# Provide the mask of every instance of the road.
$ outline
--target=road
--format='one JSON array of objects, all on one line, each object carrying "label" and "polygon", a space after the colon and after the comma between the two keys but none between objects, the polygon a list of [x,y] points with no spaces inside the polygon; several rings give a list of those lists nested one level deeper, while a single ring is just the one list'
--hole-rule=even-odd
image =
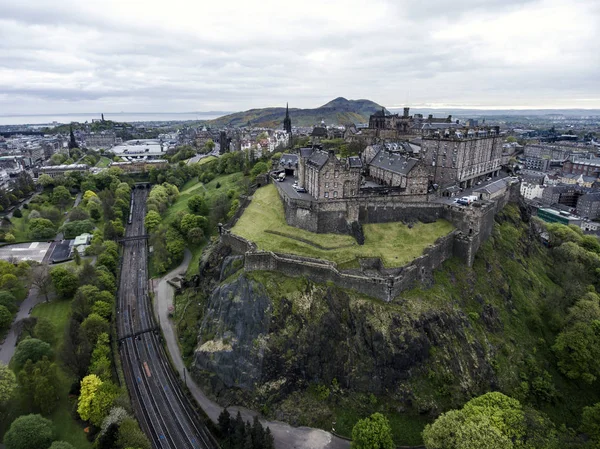
[{"label": "road", "polygon": [[[348,449],[350,445],[349,441],[337,437],[323,430],[306,427],[294,427],[280,421],[268,421],[261,418],[262,425],[270,428],[274,437],[276,449]],[[168,315],[169,307],[173,304],[174,288],[167,282],[172,278],[178,276],[182,273],[184,275],[191,260],[191,254],[187,249],[181,265],[163,277],[155,286],[155,311],[158,315],[161,328],[166,341],[168,351],[179,374],[183,377],[185,368],[177,342],[176,332],[174,331],[173,324]],[[187,375],[187,386],[200,406],[212,421],[216,423],[222,407],[208,398],[192,379]],[[235,416],[239,410],[244,420],[252,420],[255,415],[261,416],[256,412],[242,407],[227,407],[231,414]]]},{"label": "road", "polygon": [[23,319],[29,317],[31,310],[38,304],[44,301],[43,295],[39,295],[37,289],[32,286],[29,291],[27,298],[21,303],[19,310],[4,341],[0,347],[0,362],[8,364],[14,354],[18,335],[16,331],[18,326],[17,323]]},{"label": "road", "polygon": [[[185,397],[180,385],[167,360],[154,319],[148,293],[147,252],[146,239],[123,241],[123,253],[118,298],[117,326],[119,341],[119,350],[127,384],[135,412],[142,428],[151,441],[154,449],[212,449],[218,446]],[[135,189],[133,194],[134,200],[133,217],[126,229],[126,237],[139,237],[145,235],[144,222],[147,189]]]}]

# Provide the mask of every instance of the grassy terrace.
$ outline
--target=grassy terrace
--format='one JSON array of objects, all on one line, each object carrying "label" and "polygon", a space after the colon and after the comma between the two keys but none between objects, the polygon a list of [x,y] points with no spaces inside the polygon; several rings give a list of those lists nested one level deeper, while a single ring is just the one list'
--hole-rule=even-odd
[{"label": "grassy terrace", "polygon": [[402,223],[364,224],[365,244],[360,247],[352,236],[335,234],[317,234],[286,225],[283,207],[275,186],[270,185],[257,190],[251,203],[232,230],[233,233],[256,243],[259,249],[283,253],[287,253],[329,260],[337,263],[343,268],[358,267],[358,257],[380,257],[386,267],[395,267],[404,265],[422,254],[425,248],[433,244],[438,238],[446,235],[454,229],[450,223],[444,220],[428,224],[418,223],[410,229]]}]

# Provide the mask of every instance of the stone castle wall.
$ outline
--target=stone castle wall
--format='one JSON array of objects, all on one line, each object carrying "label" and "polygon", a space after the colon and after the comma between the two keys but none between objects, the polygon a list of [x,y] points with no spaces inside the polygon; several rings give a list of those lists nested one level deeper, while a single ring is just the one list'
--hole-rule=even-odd
[{"label": "stone castle wall", "polygon": [[340,287],[352,289],[369,296],[388,302],[392,301],[403,291],[411,289],[420,284],[432,283],[434,270],[453,255],[455,241],[458,231],[453,232],[441,238],[432,246],[426,249],[423,255],[415,259],[407,265],[392,270],[394,274],[369,275],[355,271],[342,271],[338,269],[335,263],[319,259],[315,259],[286,254],[280,254],[264,251],[249,251],[244,254],[244,267],[246,271],[275,271],[294,277],[303,276],[318,283],[332,282]]}]

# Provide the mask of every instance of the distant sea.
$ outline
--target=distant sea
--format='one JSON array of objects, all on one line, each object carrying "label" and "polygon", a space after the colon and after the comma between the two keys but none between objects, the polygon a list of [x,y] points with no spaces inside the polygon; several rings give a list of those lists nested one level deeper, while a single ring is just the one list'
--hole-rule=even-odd
[{"label": "distant sea", "polygon": [[[209,112],[169,113],[104,113],[105,120],[110,120],[129,123],[136,122],[185,121],[199,121],[210,120],[228,114],[229,112],[213,111]],[[52,114],[30,115],[8,115],[0,114],[0,125],[46,125],[67,124],[73,122],[78,122],[83,123],[87,121],[91,123],[93,119],[101,120],[101,113],[76,113],[72,114]]]}]

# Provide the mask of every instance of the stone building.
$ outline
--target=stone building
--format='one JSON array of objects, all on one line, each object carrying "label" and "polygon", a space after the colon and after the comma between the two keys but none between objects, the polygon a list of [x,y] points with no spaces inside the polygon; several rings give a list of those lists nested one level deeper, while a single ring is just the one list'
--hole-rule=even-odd
[{"label": "stone building", "polygon": [[429,181],[428,172],[420,160],[405,154],[391,152],[386,149],[381,149],[367,166],[368,179],[380,185],[400,188],[411,194],[423,194],[427,193]]},{"label": "stone building", "polygon": [[583,195],[578,199],[577,204],[577,213],[582,217],[590,219],[596,219],[600,217],[600,193],[589,193]]},{"label": "stone building", "polygon": [[592,176],[596,178],[600,177],[600,158],[574,158],[567,161],[563,164],[563,172],[565,173],[581,175],[588,176]]},{"label": "stone building", "polygon": [[333,151],[314,150],[305,148],[301,150],[298,165],[298,184],[306,189],[309,194],[317,199],[335,199],[348,198],[356,196],[360,187],[362,164],[359,157],[350,157],[344,160],[338,159]]},{"label": "stone building", "polygon": [[499,134],[499,127],[474,129],[468,128],[456,128],[449,126],[442,129],[435,127],[424,128],[421,144],[421,153],[424,161],[430,172],[431,178],[434,184],[444,187],[456,184],[463,188],[471,187],[477,182],[491,176],[498,176],[502,163],[502,139]]},{"label": "stone building", "polygon": [[410,108],[405,107],[403,111],[403,115],[389,113],[384,109],[375,113],[370,116],[368,128],[363,130],[363,134],[369,137],[372,142],[383,140],[393,140],[401,138],[407,138],[419,136],[424,125],[429,124],[447,124],[452,123],[452,115],[445,118],[436,118],[430,115],[425,119],[422,114],[409,115]]}]

